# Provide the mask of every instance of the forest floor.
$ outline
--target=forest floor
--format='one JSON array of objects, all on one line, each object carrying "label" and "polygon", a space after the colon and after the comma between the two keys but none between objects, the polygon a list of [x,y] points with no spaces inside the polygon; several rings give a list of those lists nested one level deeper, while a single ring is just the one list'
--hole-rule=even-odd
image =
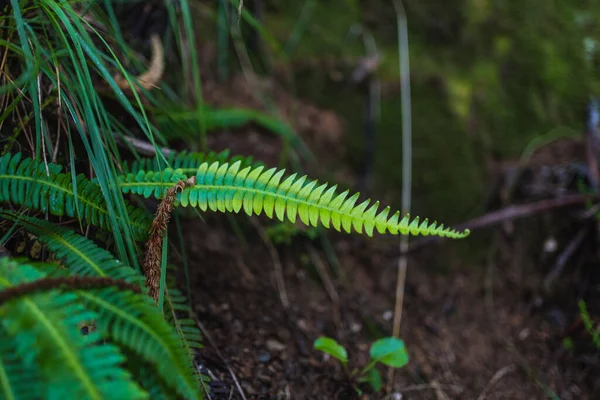
[{"label": "forest floor", "polygon": [[[407,367],[395,372],[391,395],[367,393],[360,398],[345,378],[339,365],[311,348],[314,340],[323,334],[335,338],[349,349],[351,367],[366,365],[370,343],[379,335],[391,333],[398,257],[398,239],[379,235],[372,238],[327,232],[341,268],[333,272],[319,242],[300,235],[289,244],[273,244],[259,223],[250,224],[246,218],[233,218],[239,229],[237,234],[227,216],[210,214],[202,220],[186,221],[182,230],[202,239],[188,244],[187,251],[194,307],[207,336],[199,362],[212,374],[214,381],[208,389],[211,399],[383,399],[590,399],[595,398],[592,368],[565,350],[563,344],[565,319],[545,303],[541,306],[538,288],[545,272],[531,263],[515,261],[524,250],[500,234],[492,235],[487,265],[469,265],[453,252],[452,244],[432,245],[410,258],[400,336],[405,341],[411,360]],[[296,102],[295,126],[323,164],[307,166],[312,177],[320,178],[324,169],[348,183],[354,179],[343,163],[343,158],[330,149],[343,147],[343,128],[339,118],[331,113],[297,101],[276,89],[270,92],[287,116],[290,103]],[[230,147],[232,154],[252,155],[271,166],[277,165],[282,146],[270,133],[248,128],[211,134],[208,139],[211,151]],[[236,81],[229,86],[207,85],[207,101],[215,104],[256,106],[248,88]],[[446,266],[443,273],[430,267],[430,261],[443,256]]]}]

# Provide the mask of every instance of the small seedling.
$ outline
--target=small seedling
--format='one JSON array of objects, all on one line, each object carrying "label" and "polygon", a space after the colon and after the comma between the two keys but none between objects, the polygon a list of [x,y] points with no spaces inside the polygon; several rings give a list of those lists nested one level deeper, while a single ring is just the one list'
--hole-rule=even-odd
[{"label": "small seedling", "polygon": [[[409,357],[404,343],[402,340],[392,337],[383,338],[376,341],[371,345],[370,352],[371,361],[362,369],[356,368],[351,371],[347,368],[349,360],[347,350],[335,340],[327,337],[320,337],[314,343],[313,347],[317,350],[321,351],[339,360],[343,368],[351,381],[358,383],[368,382],[375,392],[380,391],[382,384],[382,378],[380,372],[374,368],[377,363],[396,368],[402,368],[408,363]],[[355,385],[355,389],[360,393],[360,391]]]}]

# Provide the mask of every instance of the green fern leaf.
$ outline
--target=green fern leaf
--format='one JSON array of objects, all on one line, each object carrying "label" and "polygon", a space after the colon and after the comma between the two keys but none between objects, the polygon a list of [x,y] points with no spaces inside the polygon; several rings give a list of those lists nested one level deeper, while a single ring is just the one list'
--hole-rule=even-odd
[{"label": "green fern leaf", "polygon": [[[175,330],[170,327],[149,297],[132,293],[120,292],[110,288],[97,291],[80,291],[76,292],[88,307],[99,314],[98,327],[109,335],[116,344],[129,348],[137,354],[151,362],[167,382],[188,398],[193,398],[193,393],[197,393],[196,380],[190,370],[192,363]],[[116,260],[109,252],[98,247],[90,240],[67,229],[36,218],[20,215],[0,209],[0,217],[18,222],[31,232],[37,235],[39,240],[47,245],[50,250],[75,274],[87,276],[106,276],[142,285],[145,278],[132,268]]]},{"label": "green fern leaf", "polygon": [[55,253],[57,259],[64,260],[64,264],[69,268],[72,274],[84,276],[98,276],[124,280],[130,283],[137,283],[143,285],[144,277],[134,269],[115,259],[111,253],[99,247],[92,241],[64,227],[37,218],[19,214],[0,208],[0,218],[15,221],[37,236],[39,241],[47,245],[49,250]]},{"label": "green fern leaf", "polygon": [[193,361],[195,356],[195,352],[202,348],[202,336],[196,323],[192,318],[192,312],[183,294],[171,284],[168,284],[165,299],[164,309],[165,320],[171,324],[176,330],[182,342],[182,346],[186,351],[189,361],[190,367],[193,367]]},{"label": "green fern leaf", "polygon": [[[470,230],[459,232],[425,219],[421,222],[418,216],[412,220],[408,214],[401,219],[398,211],[389,218],[390,208],[386,207],[378,213],[379,202],[370,205],[370,199],[357,204],[359,192],[349,197],[349,190],[336,195],[336,186],[319,185],[317,180],[308,181],[306,176],[299,177],[295,174],[283,179],[285,171],[274,168],[266,170],[261,166],[254,168],[250,166],[241,169],[241,161],[232,164],[215,162],[201,164],[196,173],[196,184],[192,187],[187,187],[178,197],[178,203],[183,206],[199,207],[202,211],[239,212],[243,209],[245,213],[249,215],[265,213],[269,218],[275,218],[284,221],[286,217],[290,222],[295,223],[298,216],[305,225],[318,226],[319,222],[326,228],[332,227],[338,231],[365,233],[369,236],[373,235],[374,230],[382,234],[386,233],[408,235],[433,235],[458,239],[468,237]],[[154,196],[161,199],[174,183],[187,177],[182,170],[166,169],[162,172],[143,171],[119,177],[119,185],[125,193],[134,193],[147,197]]]},{"label": "green fern leaf", "polygon": [[10,337],[1,324],[0,327],[0,399],[11,400],[35,400],[43,398],[42,388],[41,383],[40,372],[36,365],[30,363],[26,363],[24,358],[18,353],[16,344],[13,338]]},{"label": "green fern leaf", "polygon": [[[113,229],[104,197],[100,188],[82,174],[78,175],[76,179],[76,192],[70,173],[61,173],[62,167],[51,163],[46,164],[29,158],[22,158],[21,152],[14,155],[8,154],[0,157],[0,203],[5,202],[11,203],[15,206],[23,206],[52,214],[58,216],[66,216],[83,220],[87,223],[109,231]],[[143,210],[126,203],[133,235],[137,239],[146,239],[151,221],[151,216]],[[79,204],[79,215],[76,209]]]},{"label": "green fern leaf", "polygon": [[[119,366],[125,360],[116,346],[109,344],[95,344],[101,337],[95,332],[85,337],[79,333],[79,326],[87,321],[97,319],[96,314],[82,307],[74,293],[54,291],[22,296],[0,307],[0,323],[9,336],[14,338],[18,354],[29,364],[36,363],[40,366],[44,386],[45,398],[51,399],[70,398],[99,400],[110,398],[146,399],[147,395],[131,378],[130,374]],[[0,289],[6,288],[43,278],[43,274],[30,265],[21,264],[5,258],[0,260]]]},{"label": "green fern leaf", "polygon": [[179,398],[168,386],[161,377],[160,375],[152,365],[136,356],[135,353],[125,350],[124,353],[127,358],[126,366],[127,370],[131,371],[135,379],[145,391],[149,393],[150,399],[155,400],[175,400]]},{"label": "green fern leaf", "polygon": [[113,342],[129,349],[151,363],[152,366],[170,386],[187,399],[194,399],[199,397],[199,388],[198,383],[190,367],[192,365],[177,333],[164,319],[160,312],[149,297],[128,292],[124,292],[111,288],[77,293],[87,306],[98,313],[97,325],[99,330],[108,333]]}]

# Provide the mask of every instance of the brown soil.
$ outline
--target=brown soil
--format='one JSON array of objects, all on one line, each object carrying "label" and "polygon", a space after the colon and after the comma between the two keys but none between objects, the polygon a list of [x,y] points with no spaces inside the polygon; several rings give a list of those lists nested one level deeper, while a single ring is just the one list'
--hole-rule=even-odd
[{"label": "brown soil", "polygon": [[[334,246],[347,281],[335,276],[327,266],[327,276],[332,280],[336,295],[328,293],[315,271],[316,264],[326,264],[325,257],[316,244],[306,239],[297,240],[293,245],[278,247],[289,307],[283,307],[275,276],[275,264],[264,241],[250,224],[244,235],[247,247],[234,234],[224,218],[210,218],[206,223],[191,221],[184,229],[203,239],[189,247],[196,310],[210,337],[202,354],[204,363],[226,386],[221,398],[241,398],[226,367],[230,367],[248,398],[339,399],[356,398],[337,365],[311,349],[312,342],[322,334],[337,338],[349,349],[352,364],[359,367],[367,362],[369,344],[374,338],[370,324],[385,334],[391,332],[390,312],[393,308],[395,273],[394,241],[378,238],[370,239],[334,234]],[[406,287],[405,306],[401,334],[413,359],[408,367],[396,373],[393,388],[407,399],[476,398],[485,391],[488,399],[543,399],[545,384],[564,399],[592,398],[584,380],[585,375],[565,366],[570,361],[568,355],[561,352],[559,330],[547,316],[532,307],[530,286],[540,278],[533,272],[522,271],[518,265],[504,270],[492,266],[471,269],[459,264],[451,265],[443,276],[427,268],[427,263],[416,260],[411,264]],[[383,398],[372,394],[365,398]],[[311,252],[318,256],[311,260]]]},{"label": "brown soil", "polygon": [[[208,390],[212,399],[360,399],[338,365],[312,349],[313,340],[322,335],[334,337],[349,349],[352,367],[367,364],[369,344],[375,339],[391,333],[397,263],[397,238],[378,236],[371,238],[328,232],[341,268],[334,273],[319,241],[299,236],[290,244],[275,244],[265,237],[263,227],[273,223],[259,218],[252,224],[243,215],[229,219],[221,215],[207,215],[205,221],[191,220],[182,228],[198,240],[189,240],[187,248],[195,310],[208,335],[199,361],[214,378]],[[531,241],[516,235],[507,236],[497,232],[484,245],[487,262],[472,266],[461,263],[454,244],[428,248],[410,260],[401,331],[411,357],[410,365],[395,373],[391,395],[373,394],[365,386],[363,399],[551,399],[554,393],[562,399],[593,399],[600,393],[600,388],[593,378],[598,371],[597,358],[585,361],[565,350],[561,343],[573,315],[574,289],[582,275],[579,267],[577,277],[563,280],[555,293],[569,293],[558,302],[541,294],[541,283],[547,273],[531,251]],[[277,165],[281,143],[270,135],[252,127],[242,132],[220,132],[211,136],[211,148],[230,147],[233,153],[251,154],[272,165]],[[319,137],[319,111],[308,107],[317,121],[304,128],[296,121],[296,127],[321,159],[337,160],[315,142]],[[528,234],[540,227],[540,220],[518,224]],[[348,177],[341,164],[326,172]],[[339,148],[343,143],[342,134],[326,139]],[[227,89],[213,89],[216,98],[224,99]],[[278,271],[283,275],[284,288],[276,278]],[[241,90],[240,80],[228,90]],[[578,327],[575,335],[589,341]],[[443,272],[433,267],[444,263]],[[221,101],[224,106],[240,103]],[[334,120],[330,113],[324,112],[325,117]]]}]

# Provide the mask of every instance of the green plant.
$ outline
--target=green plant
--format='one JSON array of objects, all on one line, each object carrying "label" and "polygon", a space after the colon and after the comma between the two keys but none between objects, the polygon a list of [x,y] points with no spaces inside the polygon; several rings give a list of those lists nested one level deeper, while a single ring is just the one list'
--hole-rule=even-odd
[{"label": "green plant", "polygon": [[[198,380],[191,368],[191,353],[181,344],[187,341],[170,326],[148,296],[141,294],[143,276],[130,267],[113,258],[111,254],[95,245],[92,241],[69,230],[46,221],[0,209],[0,218],[17,222],[32,232],[54,252],[64,267],[49,263],[31,264],[6,258],[0,260],[0,296],[10,290],[16,294],[0,302],[0,342],[13,344],[0,353],[0,390],[7,399],[29,398],[15,395],[28,390],[30,380],[27,375],[38,376],[37,391],[31,393],[32,398],[54,398],[58,396],[99,399],[114,396],[118,398],[147,398],[149,392],[159,393],[168,398],[176,394],[188,398],[198,398]],[[101,278],[108,282],[96,289],[81,288],[74,282],[73,277],[80,277],[83,281]],[[92,320],[95,327],[93,334],[81,335],[78,328]],[[42,285],[47,278],[64,278],[64,284]],[[121,290],[125,284],[132,290]],[[143,377],[139,376],[142,367],[145,372]],[[190,348],[199,348],[191,342]]]},{"label": "green plant", "polygon": [[[207,130],[234,127],[251,122],[276,133],[307,157],[308,153],[292,129],[279,120],[252,110],[236,109],[216,110],[203,103],[189,1],[166,2],[171,25],[163,40],[173,34],[181,52],[185,52],[184,75],[192,77],[196,104],[190,106],[165,82],[153,82],[164,90],[154,92],[136,80],[133,70],[143,70],[115,15],[118,5],[108,0],[84,3],[48,0],[11,1],[9,12],[0,9],[0,45],[3,49],[0,77],[1,130],[0,185],[0,245],[5,246],[17,229],[24,229],[47,247],[56,263],[48,257],[37,263],[15,258],[0,258],[0,399],[55,398],[99,399],[104,398],[202,398],[201,378],[192,359],[201,346],[201,336],[187,299],[168,275],[168,221],[173,206],[234,213],[259,214],[282,221],[299,219],[311,227],[321,226],[347,232],[435,235],[463,238],[469,234],[404,216],[365,202],[357,204],[359,194],[350,195],[348,191],[336,194],[336,187],[293,175],[284,178],[285,170],[269,169],[251,158],[224,153],[162,151],[172,137],[199,137],[204,150]],[[130,158],[117,145],[141,136],[157,155],[144,159],[132,145]],[[139,197],[163,200],[155,219]],[[146,293],[150,265],[158,299],[153,299]]]},{"label": "green plant", "polygon": [[[250,166],[240,169],[242,162],[238,161],[232,164],[215,162],[210,164],[206,162],[200,164],[195,174],[195,184],[182,190],[177,196],[176,205],[198,207],[203,211],[238,212],[242,209],[249,215],[264,213],[267,217],[295,223],[298,216],[305,225],[316,226],[320,223],[326,228],[332,227],[339,231],[365,233],[372,237],[375,228],[379,233],[444,236],[457,239],[469,236],[469,229],[462,232],[433,223],[406,215],[401,219],[399,211],[390,216],[390,207],[386,207],[378,213],[379,201],[370,205],[370,198],[357,205],[359,192],[349,196],[348,190],[336,195],[336,185],[331,186],[293,174],[282,181],[285,171],[272,168],[265,171],[263,166]],[[67,214],[72,217],[79,216],[86,222],[101,228],[112,229],[103,217],[107,212],[106,206],[97,194],[100,189],[81,177],[77,178],[86,184],[74,194],[73,183],[68,180],[69,175],[59,173],[61,167],[49,163],[50,175],[43,174],[46,165],[29,158],[23,158],[19,154],[0,156],[0,176],[2,183],[0,202],[10,202],[15,205],[21,205],[60,216]],[[118,176],[117,186],[125,193],[133,193],[148,198],[162,199],[168,190],[177,183],[189,179],[182,169],[166,168],[162,171],[140,171]],[[130,219],[140,234],[148,227],[148,220],[141,210],[130,208]]]},{"label": "green plant", "polygon": [[[382,385],[382,378],[380,372],[375,367],[377,363],[396,368],[403,368],[410,360],[403,341],[393,337],[386,337],[373,342],[370,348],[370,355],[371,361],[361,369],[356,368],[351,371],[347,368],[349,360],[347,350],[334,339],[327,337],[320,337],[314,343],[313,347],[317,350],[321,351],[333,357],[339,361],[348,377],[352,382],[359,383],[367,382],[372,388],[376,392],[380,390]],[[355,385],[355,389],[360,392],[359,388]]]},{"label": "green plant", "polygon": [[[375,229],[380,233],[438,235],[460,238],[467,236],[469,231],[460,232],[440,226],[406,216],[400,220],[398,212],[388,218],[389,207],[377,212],[379,202],[369,207],[369,199],[357,205],[358,193],[349,197],[348,191],[335,195],[336,186],[321,185],[294,174],[281,181],[285,171],[250,165],[240,170],[242,159],[230,165],[218,161],[201,163],[192,178],[194,183],[175,195],[174,205],[198,207],[203,211],[239,212],[243,209],[247,215],[263,213],[269,217],[294,222],[298,216],[304,224],[329,228],[372,235]],[[61,173],[61,167],[51,163],[46,164],[20,155],[8,154],[0,157],[0,202],[46,212],[58,216],[68,215],[103,230],[111,230],[112,226],[103,220],[106,208],[98,185],[82,176],[77,178],[80,183],[75,191],[69,174]],[[71,275],[108,277],[140,283],[142,276],[133,269],[115,260],[112,255],[76,233],[46,221],[24,216],[8,210],[0,210],[2,218],[16,222],[38,236],[70,270]],[[152,311],[147,298],[112,296],[111,292],[96,297],[77,290],[77,295],[105,313],[90,315],[88,319],[98,319],[99,333],[103,338],[122,341],[123,346],[132,346],[144,336],[157,338],[152,329],[166,330],[161,337],[175,334],[167,331],[160,317],[160,312]],[[189,180],[183,169],[166,168],[161,171],[141,171],[119,176],[117,186],[121,191],[159,199],[180,182]],[[181,349],[175,350],[171,340],[172,363],[181,363],[179,368],[160,369],[161,373],[167,374],[171,382],[191,381],[182,366],[186,361]],[[131,205],[130,219],[138,224],[139,238],[148,228],[148,215],[144,210]],[[184,333],[189,331],[175,323],[185,349],[194,349],[199,337],[195,332],[190,345]],[[158,343],[149,354],[147,344],[139,348],[140,354],[150,357],[162,354],[159,350],[164,343]],[[386,343],[380,342],[372,348],[374,360],[384,363],[392,362],[375,351]],[[174,387],[192,397],[193,388],[174,383]],[[164,285],[160,290],[167,298],[166,304],[175,309]],[[135,317],[153,318],[139,330],[140,324]],[[6,280],[5,287],[15,286],[22,282]],[[368,367],[362,372],[371,374],[371,382],[376,378]],[[20,331],[16,329],[7,332],[9,338]],[[113,313],[118,312],[121,319],[116,324]],[[147,162],[138,164],[152,168],[154,164]],[[20,301],[36,301],[24,295]],[[200,156],[188,155],[192,159],[200,162]],[[30,360],[33,364],[47,361],[39,359]],[[56,314],[56,323],[60,323],[62,314]],[[163,358],[158,356],[150,361],[157,362]],[[14,314],[17,326],[22,323]],[[4,267],[13,270],[16,264]],[[21,306],[20,302],[14,302],[13,307]],[[36,279],[44,277],[33,273]],[[53,380],[45,382],[52,387]]]},{"label": "green plant", "polygon": [[595,327],[593,322],[587,310],[587,306],[584,300],[580,300],[578,304],[579,305],[580,315],[584,326],[586,330],[591,337],[594,345],[596,349],[600,350],[600,333],[597,327]]}]

